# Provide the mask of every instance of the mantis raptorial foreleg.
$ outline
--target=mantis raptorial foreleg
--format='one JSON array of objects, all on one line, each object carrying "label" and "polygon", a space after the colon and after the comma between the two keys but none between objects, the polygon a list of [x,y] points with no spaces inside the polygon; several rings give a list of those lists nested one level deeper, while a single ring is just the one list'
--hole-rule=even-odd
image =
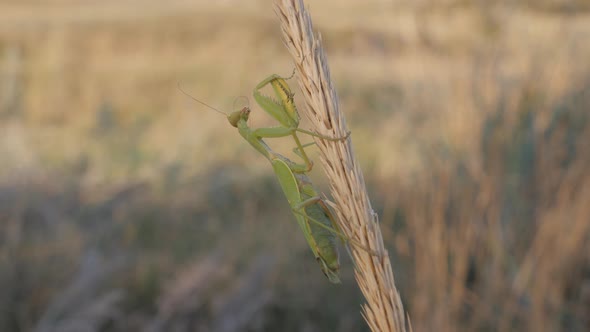
[{"label": "mantis raptorial foreleg", "polygon": [[[333,141],[345,140],[351,134],[349,133],[344,137],[335,138],[319,134],[303,129],[299,128],[299,124],[300,118],[293,99],[294,95],[291,90],[285,79],[277,75],[271,75],[256,86],[253,93],[255,99],[260,106],[264,110],[272,117],[280,123],[280,126],[268,128],[259,128],[254,130],[253,134],[261,138],[279,137],[292,136],[300,153],[299,155],[307,166],[307,171],[311,170],[313,164],[305,152],[298,136],[297,132],[303,133],[326,140]],[[279,100],[277,101],[262,94],[260,90],[270,84]]]}]

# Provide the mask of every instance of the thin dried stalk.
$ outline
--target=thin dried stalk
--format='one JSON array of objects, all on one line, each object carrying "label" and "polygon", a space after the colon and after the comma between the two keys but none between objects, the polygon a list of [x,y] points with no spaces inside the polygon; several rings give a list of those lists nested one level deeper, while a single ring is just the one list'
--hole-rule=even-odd
[{"label": "thin dried stalk", "polygon": [[[387,250],[384,247],[376,213],[372,209],[359,165],[354,156],[350,138],[344,141],[335,141],[316,140],[319,149],[324,170],[329,180],[341,229],[346,236],[372,250],[373,254],[355,245],[351,245],[351,253],[356,264],[355,275],[357,282],[367,301],[363,306],[363,314],[372,331],[405,331],[405,316],[400,297],[394,283],[394,278]],[[343,114],[340,111],[336,92],[331,81],[326,57],[321,46],[321,38],[314,37],[311,19],[301,0],[277,0],[274,5],[280,21],[285,43],[295,62],[299,85],[308,106],[302,111],[310,120],[313,131],[334,137],[344,137],[348,132]]]}]

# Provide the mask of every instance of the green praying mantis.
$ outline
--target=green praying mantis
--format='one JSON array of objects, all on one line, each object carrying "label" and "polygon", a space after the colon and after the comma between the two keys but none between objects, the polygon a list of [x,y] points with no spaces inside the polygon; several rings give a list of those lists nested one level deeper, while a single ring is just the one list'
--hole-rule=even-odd
[{"label": "green praying mantis", "polygon": [[[331,283],[340,283],[339,272],[340,264],[336,241],[337,235],[343,242],[346,238],[340,231],[334,216],[324,200],[315,189],[307,174],[314,167],[304,148],[315,143],[303,145],[297,134],[302,133],[322,139],[332,141],[337,141],[347,139],[350,133],[343,137],[337,138],[329,137],[299,128],[300,119],[293,99],[294,95],[286,82],[287,78],[283,78],[277,75],[271,75],[256,86],[253,93],[254,98],[264,111],[279,122],[280,126],[254,129],[249,127],[248,122],[250,111],[249,107],[227,114],[216,109],[194,98],[197,102],[225,115],[232,126],[236,127],[240,135],[255,149],[271,163],[276,176],[310,248],[319,264],[322,271]],[[263,138],[274,138],[291,136],[296,144],[294,152],[303,159],[303,163],[296,163],[275,152],[264,142]],[[260,90],[268,85],[272,87],[279,101],[274,100],[262,94]]]}]

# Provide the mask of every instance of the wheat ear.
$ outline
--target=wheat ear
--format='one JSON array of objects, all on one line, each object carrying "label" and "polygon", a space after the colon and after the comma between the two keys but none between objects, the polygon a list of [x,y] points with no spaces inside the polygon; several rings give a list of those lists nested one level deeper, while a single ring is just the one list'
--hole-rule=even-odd
[{"label": "wheat ear", "polygon": [[[363,309],[363,315],[372,331],[405,331],[405,317],[402,303],[394,282],[394,278],[387,250],[384,247],[376,213],[372,209],[359,165],[354,156],[350,138],[340,141],[315,140],[320,150],[322,164],[329,181],[341,230],[347,237],[371,249],[373,253],[351,244],[351,254],[356,265],[355,276],[358,284],[366,299]],[[332,83],[326,57],[321,44],[321,37],[314,37],[311,19],[301,0],[276,0],[275,10],[279,18],[285,44],[294,59],[299,85],[306,102],[306,107],[302,112],[311,122],[312,130],[324,135],[335,137],[345,137],[348,132],[343,114],[340,112],[337,95]]]}]

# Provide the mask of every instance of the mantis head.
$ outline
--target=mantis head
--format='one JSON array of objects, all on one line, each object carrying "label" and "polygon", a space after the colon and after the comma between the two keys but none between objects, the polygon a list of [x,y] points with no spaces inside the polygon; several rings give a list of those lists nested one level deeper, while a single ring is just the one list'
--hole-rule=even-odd
[{"label": "mantis head", "polygon": [[247,121],[249,117],[250,112],[250,108],[249,107],[245,107],[241,109],[243,110],[233,112],[227,116],[228,120],[232,126],[237,127],[238,127],[238,122],[241,120]]}]

